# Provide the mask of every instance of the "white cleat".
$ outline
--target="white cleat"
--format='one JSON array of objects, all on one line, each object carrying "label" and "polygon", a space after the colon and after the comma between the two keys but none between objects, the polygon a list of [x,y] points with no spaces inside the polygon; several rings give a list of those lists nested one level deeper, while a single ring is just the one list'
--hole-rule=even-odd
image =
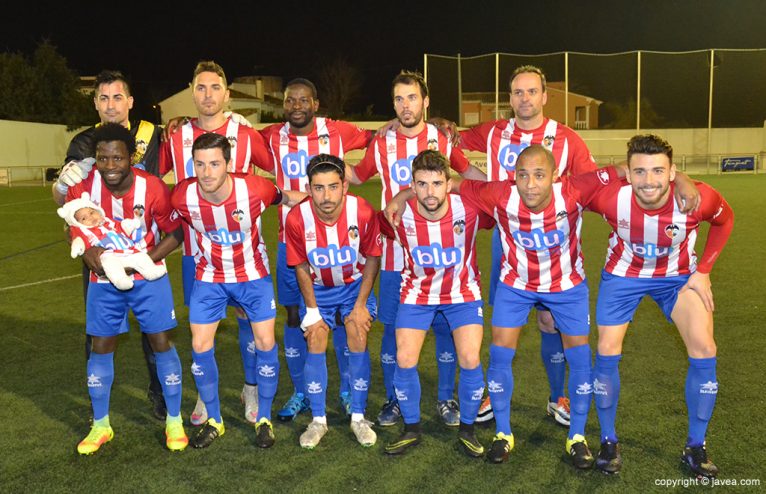
[{"label": "white cleat", "polygon": [[328,426],[316,421],[312,421],[308,426],[305,432],[300,437],[299,441],[302,448],[308,449],[312,449],[316,447],[324,436],[328,431]]},{"label": "white cleat", "polygon": [[205,404],[201,399],[198,393],[196,405],[194,409],[190,416],[190,423],[195,426],[200,426],[207,422],[208,416]]},{"label": "white cleat", "polygon": [[241,395],[241,401],[245,406],[245,417],[248,422],[254,424],[257,422],[258,410],[258,400],[257,385],[244,384]]},{"label": "white cleat", "polygon": [[371,447],[376,443],[377,437],[376,433],[372,428],[373,423],[365,419],[355,421],[351,421],[350,427],[355,435],[358,442],[364,447]]}]

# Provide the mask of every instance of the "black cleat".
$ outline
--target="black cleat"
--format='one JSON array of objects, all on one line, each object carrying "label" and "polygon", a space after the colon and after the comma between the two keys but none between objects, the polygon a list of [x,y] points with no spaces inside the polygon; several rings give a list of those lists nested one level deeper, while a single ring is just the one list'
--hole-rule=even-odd
[{"label": "black cleat", "polygon": [[684,448],[681,458],[682,463],[688,466],[692,472],[699,476],[710,478],[715,478],[718,474],[718,467],[708,458],[706,449],[704,444],[701,446],[688,446]]},{"label": "black cleat", "polygon": [[622,465],[622,460],[619,443],[617,442],[606,441],[601,444],[601,448],[596,459],[596,468],[606,474],[612,475],[620,472]]},{"label": "black cleat", "polygon": [[225,433],[225,428],[222,421],[220,424],[213,419],[211,417],[197,432],[191,440],[190,442],[193,448],[206,448],[216,439]]},{"label": "black cleat", "polygon": [[567,440],[566,447],[567,453],[572,462],[573,466],[578,469],[586,470],[592,468],[595,460],[583,436],[579,435],[575,435],[573,439]]},{"label": "black cleat", "polygon": [[165,400],[162,392],[156,392],[150,389],[149,388],[147,395],[152,407],[152,412],[153,416],[159,420],[165,420],[167,413]]},{"label": "black cleat", "polygon": [[507,461],[510,453],[514,446],[514,441],[513,434],[508,435],[501,433],[497,433],[494,439],[487,457],[489,462],[499,464]]},{"label": "black cleat", "polygon": [[258,447],[263,448],[271,448],[275,443],[275,437],[271,421],[265,418],[261,418],[255,426],[256,434],[255,442]]},{"label": "black cleat", "polygon": [[421,441],[421,433],[419,432],[409,431],[405,430],[402,435],[394,441],[386,445],[384,452],[389,455],[400,455],[410,448],[418,445]]},{"label": "black cleat", "polygon": [[479,441],[474,432],[472,425],[467,427],[461,422],[458,434],[458,440],[465,454],[470,457],[477,458],[482,457],[485,451],[484,447]]}]

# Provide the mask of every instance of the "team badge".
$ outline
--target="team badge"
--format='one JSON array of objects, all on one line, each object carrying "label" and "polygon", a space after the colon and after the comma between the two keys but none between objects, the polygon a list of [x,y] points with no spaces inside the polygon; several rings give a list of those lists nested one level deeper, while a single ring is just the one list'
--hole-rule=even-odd
[{"label": "team badge", "polygon": [[553,135],[546,135],[543,139],[543,143],[544,147],[549,148],[553,145],[555,138]]},{"label": "team badge", "polygon": [[609,183],[609,175],[607,170],[601,169],[597,171],[597,176],[600,182],[604,185],[610,184]]},{"label": "team badge", "polygon": [[232,147],[235,147],[237,143],[237,139],[236,136],[227,136],[227,139]]},{"label": "team badge", "polygon": [[668,224],[664,229],[665,234],[668,238],[672,239],[676,237],[677,236],[680,229],[680,227],[674,224]]},{"label": "team badge", "polygon": [[306,241],[316,241],[316,233],[312,230],[310,230],[305,233],[305,237]]},{"label": "team badge", "polygon": [[382,245],[382,235],[380,234],[378,234],[376,238],[376,245],[378,245],[378,246]]},{"label": "team badge", "polygon": [[356,240],[359,236],[359,231],[358,226],[354,225],[351,225],[348,229],[348,235],[351,240]]},{"label": "team badge", "polygon": [[453,232],[457,235],[462,235],[465,230],[465,221],[461,219],[462,220],[458,220],[453,223]]},{"label": "team badge", "polygon": [[428,141],[427,146],[429,150],[438,150],[438,141],[435,139],[431,139],[429,140]]},{"label": "team badge", "polygon": [[171,213],[170,217],[171,221],[175,221],[179,219],[180,217],[179,213],[174,209]]},{"label": "team badge", "polygon": [[245,215],[243,210],[239,209],[235,209],[231,214],[232,219],[239,223],[240,222],[244,219]]},{"label": "team badge", "polygon": [[133,207],[134,218],[135,217],[139,218],[143,216],[145,211],[145,207],[143,205],[139,204],[135,204]]},{"label": "team badge", "polygon": [[318,140],[319,144],[323,146],[327,146],[329,143],[329,135],[327,134],[323,134],[318,136]]},{"label": "team badge", "polygon": [[629,221],[624,219],[620,219],[618,222],[618,228],[627,229],[631,228],[630,227],[630,223]]},{"label": "team badge", "polygon": [[136,140],[136,150],[133,155],[133,163],[141,163],[146,152],[148,145],[147,141],[141,140]]},{"label": "team badge", "polygon": [[566,210],[562,210],[558,212],[556,216],[556,221],[559,221],[564,219],[568,217],[568,214]]}]

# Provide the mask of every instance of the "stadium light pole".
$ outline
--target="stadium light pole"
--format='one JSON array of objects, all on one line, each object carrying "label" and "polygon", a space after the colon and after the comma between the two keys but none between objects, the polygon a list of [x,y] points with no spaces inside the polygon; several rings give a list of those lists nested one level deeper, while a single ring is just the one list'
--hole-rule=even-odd
[{"label": "stadium light pole", "polygon": [[457,53],[457,58],[458,96],[458,125],[462,126],[464,120],[463,116],[462,97],[462,76],[461,57],[461,53]]},{"label": "stadium light pole", "polygon": [[706,158],[708,166],[710,162],[712,147],[712,119],[713,105],[714,83],[715,55],[715,49],[710,49],[709,74],[709,91],[707,133],[707,156]]},{"label": "stadium light pole", "polygon": [[637,53],[637,84],[636,107],[636,134],[640,133],[640,119],[641,97],[641,52],[640,49]]},{"label": "stadium light pole", "polygon": [[569,75],[568,71],[569,67],[569,61],[568,52],[564,52],[565,77],[565,123],[566,126],[570,126],[569,121],[569,104],[568,106],[569,98],[569,84],[568,86],[569,79]]},{"label": "stadium light pole", "polygon": [[495,119],[498,120],[500,119],[499,112],[499,56],[501,55],[497,51],[495,54],[495,114]]}]

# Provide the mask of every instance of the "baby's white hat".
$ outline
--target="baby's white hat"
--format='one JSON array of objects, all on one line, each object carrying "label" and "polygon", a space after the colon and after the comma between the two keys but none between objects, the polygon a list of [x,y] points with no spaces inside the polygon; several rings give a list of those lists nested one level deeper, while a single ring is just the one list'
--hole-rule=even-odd
[{"label": "baby's white hat", "polygon": [[74,216],[76,211],[82,208],[92,208],[100,212],[104,217],[105,215],[104,210],[93,202],[90,199],[89,192],[83,192],[80,198],[74,199],[66,203],[57,210],[57,214],[66,221],[67,224],[71,226],[76,226],[84,228],[89,228],[77,221]]}]

